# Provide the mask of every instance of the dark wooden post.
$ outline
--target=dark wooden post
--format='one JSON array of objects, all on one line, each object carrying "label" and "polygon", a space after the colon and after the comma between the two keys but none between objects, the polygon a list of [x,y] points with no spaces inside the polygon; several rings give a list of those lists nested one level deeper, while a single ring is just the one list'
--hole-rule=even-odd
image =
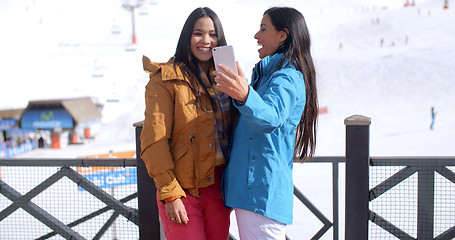
[{"label": "dark wooden post", "polygon": [[369,203],[369,127],[371,123],[371,119],[367,117],[359,115],[355,115],[345,119],[346,131],[346,178],[345,233],[345,239],[347,240],[368,239]]},{"label": "dark wooden post", "polygon": [[159,240],[165,238],[161,236],[160,224],[158,210],[156,203],[156,188],[153,179],[149,176],[144,163],[140,156],[141,150],[141,144],[140,137],[142,130],[143,122],[138,122],[133,125],[136,129],[136,147],[137,169],[137,177],[138,199],[139,221],[139,236],[141,240],[155,239]]},{"label": "dark wooden post", "polygon": [[433,239],[434,233],[434,229],[435,197],[435,173],[434,169],[428,168],[423,168],[418,170],[418,190],[417,229],[417,239]]}]

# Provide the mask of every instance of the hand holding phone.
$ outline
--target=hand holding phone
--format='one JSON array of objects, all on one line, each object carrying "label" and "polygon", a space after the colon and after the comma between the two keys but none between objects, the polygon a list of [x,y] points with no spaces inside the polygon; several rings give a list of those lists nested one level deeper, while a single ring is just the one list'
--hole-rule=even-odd
[{"label": "hand holding phone", "polygon": [[222,73],[227,74],[217,66],[221,64],[225,66],[231,70],[235,73],[238,74],[237,69],[236,62],[234,54],[233,46],[231,45],[226,45],[228,46],[223,46],[212,48],[212,52],[216,71],[219,72],[224,72]]},{"label": "hand holding phone", "polygon": [[[243,72],[239,65],[237,69],[237,64],[235,58],[233,48],[230,44],[229,46],[224,46],[212,48],[213,57],[215,65],[216,71],[215,76],[216,76],[215,80],[217,84],[216,86],[218,90],[225,93],[234,99],[240,102],[245,102],[248,96],[249,86],[247,82]],[[222,70],[217,66],[220,64],[224,65],[227,68],[233,71],[237,75],[233,76],[229,76]]]}]

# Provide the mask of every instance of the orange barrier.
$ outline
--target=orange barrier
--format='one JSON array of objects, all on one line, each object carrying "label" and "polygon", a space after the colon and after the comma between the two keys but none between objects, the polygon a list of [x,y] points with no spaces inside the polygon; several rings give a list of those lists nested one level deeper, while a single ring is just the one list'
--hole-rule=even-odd
[{"label": "orange barrier", "polygon": [[91,138],[90,128],[85,128],[84,131],[84,137],[87,138]]},{"label": "orange barrier", "polygon": [[318,113],[319,114],[327,114],[328,112],[328,107],[320,107]]},{"label": "orange barrier", "polygon": [[58,134],[54,134],[52,135],[51,136],[51,148],[55,149],[59,149],[61,148],[60,139],[60,135]]},{"label": "orange barrier", "polygon": [[79,143],[78,142],[78,138],[76,133],[74,132],[75,133],[70,133],[70,143],[75,144]]}]

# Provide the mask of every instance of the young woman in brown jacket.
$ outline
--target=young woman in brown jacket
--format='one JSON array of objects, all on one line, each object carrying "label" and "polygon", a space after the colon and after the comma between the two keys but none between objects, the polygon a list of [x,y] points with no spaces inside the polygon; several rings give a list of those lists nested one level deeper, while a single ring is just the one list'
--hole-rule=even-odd
[{"label": "young woman in brown jacket", "polygon": [[142,152],[141,157],[145,162],[149,175],[156,181],[158,208],[166,239],[229,239],[230,209],[226,208],[221,197],[220,185],[222,173],[224,169],[235,111],[230,97],[216,89],[213,75],[214,67],[211,50],[214,47],[227,45],[219,18],[210,8],[197,8],[190,14],[183,27],[178,43],[175,55],[166,63],[154,63],[144,56],[143,60],[144,70],[150,74],[150,80],[146,87],[145,99],[146,103],[145,117],[141,139]]}]

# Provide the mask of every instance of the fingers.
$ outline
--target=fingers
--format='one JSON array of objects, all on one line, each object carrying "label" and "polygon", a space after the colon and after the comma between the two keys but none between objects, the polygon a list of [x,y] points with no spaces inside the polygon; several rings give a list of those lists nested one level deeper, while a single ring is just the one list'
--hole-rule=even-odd
[{"label": "fingers", "polygon": [[181,209],[176,215],[176,223],[180,224],[184,224],[183,225],[188,223],[189,221],[186,210],[185,208]]},{"label": "fingers", "polygon": [[[221,64],[217,65],[226,73],[225,75],[233,79],[238,79],[237,75],[240,76],[240,80],[241,79],[245,78],[245,76],[241,67],[238,61],[236,61],[237,70],[238,74],[237,74],[227,67],[225,65]],[[224,74],[221,72],[219,72],[219,74]]]},{"label": "fingers", "polygon": [[174,223],[177,223],[177,218],[175,217],[169,217],[169,220]]},{"label": "fingers", "polygon": [[221,72],[215,72],[215,80],[217,89],[220,91],[227,93],[226,91],[233,86],[233,80],[225,74]]},{"label": "fingers", "polygon": [[215,80],[220,91],[222,91],[222,89],[226,89],[231,88],[237,84],[239,83],[238,75],[233,72],[228,68],[223,65],[219,64],[220,68],[225,72],[214,72],[215,78]]},{"label": "fingers", "polygon": [[169,220],[174,223],[178,224],[182,224],[183,226],[183,223],[182,218],[178,215],[175,216],[177,217],[170,217]]},{"label": "fingers", "polygon": [[165,204],[166,212],[167,215],[170,221],[177,224],[181,224],[183,225],[188,223],[189,221],[185,207],[181,199],[176,199],[175,201],[169,202]]},{"label": "fingers", "polygon": [[235,72],[234,72],[229,68],[222,64],[217,65],[221,68],[220,69],[224,71],[228,77],[235,78],[236,74]]},{"label": "fingers", "polygon": [[183,216],[182,214],[180,217],[181,224],[185,225],[188,224],[189,220],[187,216],[187,215],[186,211]]},{"label": "fingers", "polygon": [[178,213],[174,215],[176,216],[170,217],[169,216],[169,220],[174,223],[184,225],[188,224],[189,220],[186,214],[186,212],[184,213]]},{"label": "fingers", "polygon": [[225,93],[236,100],[244,103],[248,95],[249,89],[248,84],[244,75],[243,71],[240,66],[238,62],[236,62],[238,74],[235,73],[220,63],[219,68],[226,73],[220,72],[214,72],[215,76],[216,86],[218,90]]},{"label": "fingers", "polygon": [[[173,223],[180,224],[186,224],[189,222],[184,218],[186,218],[187,217],[183,217],[178,213],[174,214],[170,214],[170,216],[168,216],[169,220]],[[185,221],[183,220],[185,219]]]}]

